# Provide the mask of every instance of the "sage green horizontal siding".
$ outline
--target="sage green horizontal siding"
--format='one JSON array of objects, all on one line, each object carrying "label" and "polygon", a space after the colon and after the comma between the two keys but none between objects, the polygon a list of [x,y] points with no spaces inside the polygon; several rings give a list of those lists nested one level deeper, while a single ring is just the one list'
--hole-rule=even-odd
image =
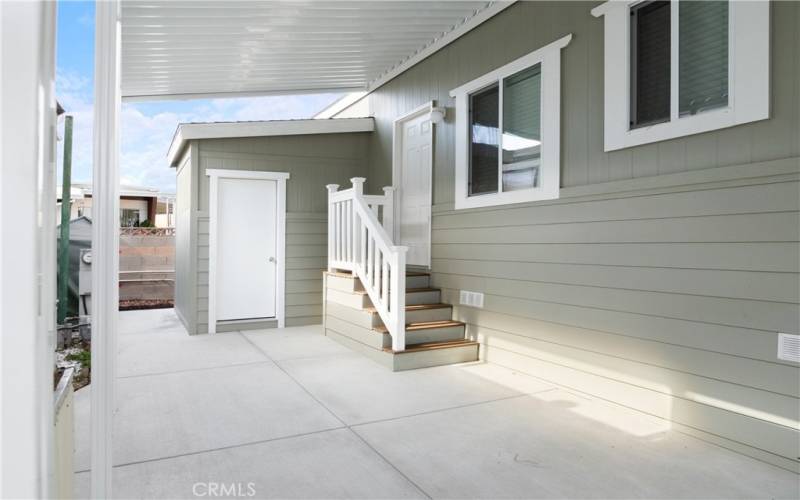
[{"label": "sage green horizontal siding", "polygon": [[[671,421],[677,429],[795,471],[800,470],[800,374],[799,364],[777,359],[778,332],[800,333],[800,69],[800,3],[772,2],[771,119],[609,153],[603,152],[603,20],[589,14],[596,2],[519,2],[369,94],[369,105],[377,126],[369,144],[368,190],[375,192],[392,181],[392,130],[394,119],[431,100],[447,108],[447,119],[434,127],[432,262],[433,285],[443,289],[443,300],[457,305],[453,315],[468,324],[468,335],[481,341],[483,359]],[[556,200],[457,211],[453,209],[455,113],[448,91],[572,32],[573,40],[562,52],[561,111],[561,197]],[[457,306],[461,289],[485,293],[483,309]]]},{"label": "sage green horizontal siding", "polygon": [[[724,438],[746,453],[796,471],[800,452],[800,371],[797,364],[776,359],[778,332],[800,332],[800,183],[800,160],[795,178],[778,184],[759,181],[747,188],[711,183],[691,194],[701,201],[705,193],[711,201],[687,213],[685,192],[663,193],[649,210],[646,206],[652,198],[631,190],[612,199],[564,198],[558,203],[476,210],[465,213],[444,205],[433,211],[432,284],[443,289],[443,301],[458,304],[460,289],[484,292],[484,308],[455,307],[455,317],[468,323],[468,335],[482,342],[484,359],[674,421],[704,438],[706,434]],[[606,211],[629,202],[631,210]]]},{"label": "sage green horizontal siding", "polygon": [[327,192],[324,185],[331,183],[349,186],[349,178],[366,174],[367,134],[353,133],[309,136],[266,137],[202,140],[193,141],[197,154],[197,173],[193,178],[196,184],[192,199],[195,208],[196,236],[193,245],[196,256],[194,269],[194,311],[195,333],[206,333],[208,329],[208,232],[209,182],[206,169],[226,169],[288,172],[292,175],[287,182],[286,271],[285,317],[287,326],[321,323],[322,284],[321,273],[327,266]]},{"label": "sage green horizontal siding", "polygon": [[570,33],[573,40],[562,52],[561,111],[561,186],[568,187],[800,156],[800,82],[799,31],[800,5],[796,2],[771,2],[772,49],[771,58],[771,119],[749,124],[608,153],[603,152],[603,125],[604,19],[591,16],[590,9],[601,2],[518,2],[506,10],[377,89],[369,97],[369,107],[375,120],[376,132],[370,145],[370,175],[367,182],[370,190],[378,193],[381,186],[391,184],[392,124],[396,118],[433,99],[447,110],[448,118],[434,127],[434,204],[453,202],[454,142],[454,102],[448,91]]},{"label": "sage green horizontal siding", "polygon": [[[325,225],[322,231],[301,233],[315,236],[315,240],[299,244],[290,242],[288,236],[307,229],[308,224],[316,224],[321,220],[327,220],[327,213],[309,213],[287,212],[286,279],[285,286],[286,326],[321,323],[322,285],[321,273],[327,269],[326,257],[327,253],[327,231]],[[198,254],[200,258],[197,265],[198,287],[197,322],[201,333],[206,333],[208,329],[207,317],[208,313],[208,244],[198,244]],[[199,234],[208,236],[208,216],[200,218]],[[314,278],[306,279],[307,275]]]}]

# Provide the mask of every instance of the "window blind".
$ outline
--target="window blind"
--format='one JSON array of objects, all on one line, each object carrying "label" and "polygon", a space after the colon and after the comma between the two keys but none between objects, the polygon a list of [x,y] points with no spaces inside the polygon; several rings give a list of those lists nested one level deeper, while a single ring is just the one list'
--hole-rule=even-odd
[{"label": "window blind", "polygon": [[541,65],[535,65],[503,80],[503,132],[502,136],[503,172],[503,191],[531,188],[537,186],[540,163],[541,139]]},{"label": "window blind", "polygon": [[687,115],[728,105],[728,61],[729,47],[728,24],[728,1],[681,1],[679,5],[679,115]]},{"label": "window blind", "polygon": [[670,1],[652,1],[640,4],[631,9],[631,128],[670,120]]},{"label": "window blind", "polygon": [[499,127],[499,88],[496,84],[488,88],[475,93],[470,96],[470,146],[469,195],[477,194],[494,193],[498,191]]}]

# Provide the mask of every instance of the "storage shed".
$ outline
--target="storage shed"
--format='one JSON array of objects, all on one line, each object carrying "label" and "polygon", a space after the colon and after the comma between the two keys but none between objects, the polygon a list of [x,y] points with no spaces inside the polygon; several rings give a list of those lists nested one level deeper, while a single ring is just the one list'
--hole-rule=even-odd
[{"label": "storage shed", "polygon": [[[167,156],[177,175],[175,310],[190,334],[209,333],[209,307],[215,307],[217,320],[213,331],[322,323],[322,271],[326,269],[327,241],[327,184],[348,185],[351,177],[367,177],[367,140],[374,127],[372,118],[351,118],[225,123],[192,123],[179,125]],[[212,290],[216,290],[215,299],[208,301]]]}]

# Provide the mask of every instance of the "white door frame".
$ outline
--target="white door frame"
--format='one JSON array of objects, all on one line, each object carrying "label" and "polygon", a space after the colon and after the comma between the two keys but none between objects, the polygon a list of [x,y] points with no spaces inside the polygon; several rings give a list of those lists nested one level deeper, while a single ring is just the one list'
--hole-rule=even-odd
[{"label": "white door frame", "polygon": [[285,237],[286,215],[286,181],[290,178],[290,173],[216,169],[207,169],[206,173],[210,178],[209,203],[210,210],[209,219],[209,255],[208,330],[209,334],[215,334],[217,324],[216,301],[217,271],[218,230],[217,226],[218,216],[218,187],[220,178],[234,179],[275,180],[277,185],[276,194],[276,214],[277,218],[276,225],[276,317],[279,327],[285,327]]},{"label": "white door frame", "polygon": [[[400,241],[401,217],[401,190],[398,181],[401,168],[403,155],[402,127],[405,122],[433,112],[436,102],[432,100],[397,118],[393,121],[393,146],[392,169],[392,184],[394,188],[394,204],[393,239],[397,245]],[[430,150],[431,180],[431,187],[429,204],[432,212],[434,155],[433,138],[434,124],[432,120],[429,131],[431,146]],[[428,220],[428,242],[429,246],[427,268],[431,268],[431,261],[432,215]]]}]

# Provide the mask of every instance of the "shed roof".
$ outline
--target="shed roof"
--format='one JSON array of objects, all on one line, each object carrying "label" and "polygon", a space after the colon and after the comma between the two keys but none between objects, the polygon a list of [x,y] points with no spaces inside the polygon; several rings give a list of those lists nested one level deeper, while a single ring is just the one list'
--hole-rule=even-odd
[{"label": "shed roof", "polygon": [[182,123],[178,125],[169,148],[167,155],[170,166],[175,167],[190,140],[228,138],[254,137],[319,134],[363,132],[372,132],[374,128],[374,118],[333,118],[331,119],[310,119],[228,122]]}]

